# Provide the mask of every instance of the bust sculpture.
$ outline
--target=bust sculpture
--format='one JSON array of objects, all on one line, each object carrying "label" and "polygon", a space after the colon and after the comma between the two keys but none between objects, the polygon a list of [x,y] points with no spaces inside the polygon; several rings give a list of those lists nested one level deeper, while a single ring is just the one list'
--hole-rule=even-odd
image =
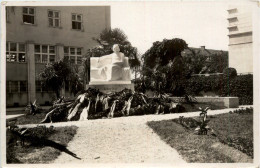
[{"label": "bust sculpture", "polygon": [[113,53],[108,55],[103,56],[98,58],[91,58],[90,66],[90,72],[91,82],[100,81],[129,81],[131,80],[130,69],[128,62],[128,58],[124,56],[125,55],[121,52],[118,44],[114,44],[112,50],[113,48]]}]

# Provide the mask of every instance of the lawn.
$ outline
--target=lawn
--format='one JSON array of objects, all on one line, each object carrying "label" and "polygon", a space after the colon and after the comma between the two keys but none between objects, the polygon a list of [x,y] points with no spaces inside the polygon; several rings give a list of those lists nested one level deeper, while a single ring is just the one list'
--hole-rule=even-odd
[{"label": "lawn", "polygon": [[76,157],[76,154],[66,148],[67,144],[71,141],[76,133],[77,128],[78,127],[74,126],[69,127],[59,127],[51,129],[52,130],[41,134],[41,130],[51,130],[48,128],[43,127],[39,128],[33,128],[38,130],[32,134],[34,136],[26,139],[23,146],[19,142],[22,140],[17,136],[11,130],[7,129],[7,136],[6,134],[7,142],[7,164],[13,163],[11,164],[24,163],[38,163],[36,164],[45,163],[50,163],[56,159],[60,154],[61,152],[65,152],[74,157]]},{"label": "lawn", "polygon": [[[160,137],[164,141],[172,147],[176,149],[182,156],[187,162],[208,163],[221,163],[244,162],[252,162],[253,154],[253,111],[248,113],[230,113],[211,116],[209,118],[209,125],[215,132],[216,136],[210,135],[198,135],[194,134],[194,128],[190,129],[186,128],[179,124],[179,119],[149,122],[148,124]],[[198,121],[200,117],[196,117],[192,118]]]},{"label": "lawn", "polygon": [[16,121],[16,125],[32,124],[38,124],[44,119],[46,114],[47,114],[48,111],[46,110],[44,111],[43,111],[40,113],[38,113],[34,115],[24,115],[20,117],[18,117]]}]

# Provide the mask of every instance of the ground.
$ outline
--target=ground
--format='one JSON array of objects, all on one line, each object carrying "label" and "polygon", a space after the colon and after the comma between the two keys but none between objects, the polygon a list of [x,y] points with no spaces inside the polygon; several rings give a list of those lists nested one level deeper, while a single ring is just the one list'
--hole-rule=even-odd
[{"label": "ground", "polygon": [[[77,132],[72,141],[69,142],[67,149],[77,155],[78,159],[62,152],[60,156],[52,162],[57,163],[108,163],[134,163],[166,163],[173,164],[185,162],[183,158],[178,154],[176,150],[168,145],[163,141],[160,138],[152,129],[148,127],[147,122],[154,121],[158,121],[178,118],[179,116],[190,117],[198,116],[200,112],[191,112],[189,113],[170,114],[162,115],[155,115],[135,116],[106,119],[102,119],[77,122],[66,122],[62,123],[44,124],[47,126],[53,125],[54,127],[76,125],[78,128]],[[228,113],[231,109],[224,109],[222,110],[216,110],[207,112],[209,115],[214,114]],[[30,125],[25,125],[28,127],[36,127],[35,123]]]},{"label": "ground", "polygon": [[253,110],[248,113],[239,114],[235,113],[229,113],[216,115],[212,116],[208,116],[209,126],[211,128],[215,131],[211,132],[209,130],[207,135],[198,135],[194,133],[195,128],[197,127],[195,123],[198,121],[202,121],[200,117],[186,118],[182,119],[183,123],[185,127],[180,124],[180,119],[157,121],[148,122],[148,124],[161,138],[164,141],[178,151],[183,157],[187,162],[206,163],[215,163],[252,162],[253,154]]}]

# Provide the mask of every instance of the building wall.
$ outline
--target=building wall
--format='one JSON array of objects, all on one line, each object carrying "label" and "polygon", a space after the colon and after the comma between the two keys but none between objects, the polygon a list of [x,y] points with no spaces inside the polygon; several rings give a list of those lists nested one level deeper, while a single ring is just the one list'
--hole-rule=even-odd
[{"label": "building wall", "polygon": [[28,72],[27,67],[27,63],[8,62],[7,61],[6,68],[6,80],[10,81],[15,80],[21,81],[26,80],[27,80],[28,76],[27,77]]},{"label": "building wall", "polygon": [[[14,13],[12,9],[8,10],[9,14],[9,21],[6,25],[7,32],[6,37],[7,41],[22,42],[31,41],[36,44],[44,44],[55,45],[60,43],[66,46],[70,46],[83,47],[83,52],[86,52],[86,50],[96,44],[92,39],[93,37],[97,37],[104,28],[110,28],[110,7],[106,6],[107,7],[97,6],[99,7],[92,6],[90,7],[35,7],[36,11],[36,15],[35,19],[36,25],[31,25],[23,24],[22,17],[22,7],[14,7]],[[60,11],[61,19],[61,28],[54,28],[48,26],[48,10],[56,10]],[[83,30],[81,31],[72,29],[71,13],[82,14],[83,16]]]},{"label": "building wall", "polygon": [[228,37],[229,35],[229,67],[232,67],[236,69],[238,73],[249,73],[253,72],[253,63],[252,34],[252,17],[251,8],[248,6],[238,6],[234,7],[230,7],[228,11],[228,19],[229,23],[228,27],[229,31]]},{"label": "building wall", "polygon": [[238,73],[242,73],[253,72],[253,56],[252,43],[244,43],[242,44],[234,45],[230,45],[229,48],[229,55],[233,57],[230,59],[229,60],[229,67],[235,67]]},{"label": "building wall", "polygon": [[[55,6],[41,7],[33,7],[35,10],[35,24],[33,25],[23,23],[23,6],[6,7],[7,20],[6,27],[6,42],[22,43],[26,45],[25,58],[25,62],[11,62],[7,61],[6,70],[6,82],[19,81],[27,81],[27,91],[18,92],[14,92],[7,89],[6,100],[8,107],[18,103],[21,107],[27,105],[30,101],[34,101],[36,99],[39,104],[46,104],[56,98],[54,92],[48,91],[36,91],[36,81],[39,80],[38,76],[44,67],[46,63],[35,63],[35,45],[50,45],[55,46],[55,61],[61,60],[64,56],[64,46],[82,48],[82,57],[88,49],[96,45],[96,43],[91,39],[98,36],[103,29],[111,27],[110,12],[110,6],[96,6],[74,7],[59,7]],[[48,20],[48,10],[52,10],[59,11],[60,15],[60,27],[50,27]],[[72,29],[72,14],[82,14],[82,30],[76,30]],[[63,93],[67,96],[74,96],[69,93]],[[20,84],[19,83],[18,89],[19,91]]]}]

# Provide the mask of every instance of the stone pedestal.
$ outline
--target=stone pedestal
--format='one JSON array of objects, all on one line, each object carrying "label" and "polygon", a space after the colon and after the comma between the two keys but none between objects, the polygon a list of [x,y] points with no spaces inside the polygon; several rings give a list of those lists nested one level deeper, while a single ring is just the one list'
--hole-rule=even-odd
[{"label": "stone pedestal", "polygon": [[105,93],[116,92],[121,91],[126,88],[129,89],[133,90],[134,92],[134,84],[131,83],[131,81],[93,81],[88,84],[90,85],[87,85],[87,88],[92,88],[99,89],[101,92]]}]

